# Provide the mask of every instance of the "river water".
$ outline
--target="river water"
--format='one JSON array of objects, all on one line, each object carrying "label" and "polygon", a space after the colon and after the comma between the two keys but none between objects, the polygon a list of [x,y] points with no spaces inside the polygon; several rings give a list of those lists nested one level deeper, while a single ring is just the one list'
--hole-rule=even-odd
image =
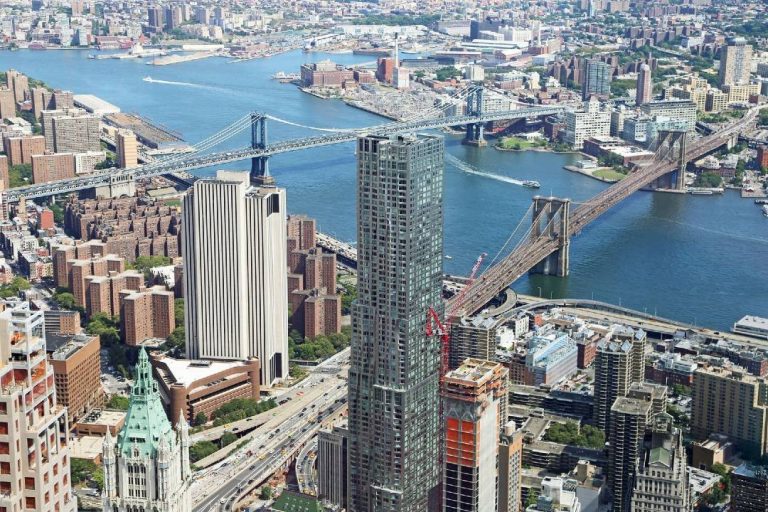
[{"label": "river water", "polygon": [[[768,221],[753,203],[730,191],[721,196],[690,196],[639,192],[605,214],[572,241],[570,277],[562,278],[531,275],[522,277],[514,286],[519,292],[548,297],[576,297],[602,300],[713,328],[726,329],[744,314],[768,315]],[[149,66],[138,60],[89,60],[85,51],[0,51],[0,69],[15,68],[54,87],[93,94],[129,112],[135,112],[181,133],[189,143],[197,142],[251,111],[267,112],[299,124],[343,128],[380,124],[383,119],[332,100],[322,100],[301,92],[295,87],[269,79],[277,71],[294,72],[305,61],[329,58],[343,64],[372,61],[365,56],[289,53],[271,58],[238,63],[219,58],[161,67]],[[461,146],[458,135],[446,138],[447,152],[483,172],[521,179],[535,179],[542,184],[538,192],[487,176],[466,173],[448,163],[445,176],[446,227],[445,232],[446,272],[466,275],[480,252],[489,253],[488,262],[498,253],[537,193],[585,200],[608,185],[561,168],[577,157],[539,152],[515,153]],[[287,187],[289,211],[315,216],[321,230],[352,243],[355,237],[355,169],[353,144],[345,144],[280,155],[269,160],[271,170],[279,185]],[[268,135],[271,141],[319,133],[271,122]],[[246,146],[249,135],[245,133],[223,146]],[[145,75],[162,82],[143,82]]]}]

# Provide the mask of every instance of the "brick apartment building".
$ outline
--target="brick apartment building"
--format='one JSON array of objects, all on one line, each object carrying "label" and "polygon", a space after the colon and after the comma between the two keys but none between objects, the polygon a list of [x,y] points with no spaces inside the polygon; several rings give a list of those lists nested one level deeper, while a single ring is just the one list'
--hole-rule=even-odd
[{"label": "brick apartment building", "polygon": [[336,254],[323,252],[316,244],[315,220],[304,216],[289,216],[287,221],[288,249],[288,281],[289,299],[291,306],[291,325],[306,337],[339,333],[341,329],[341,297],[336,292]]},{"label": "brick apartment building", "polygon": [[75,177],[75,159],[73,153],[58,153],[54,154],[32,155],[32,175],[34,184],[44,183],[66,179]]},{"label": "brick apartment building", "polygon": [[100,380],[100,340],[98,336],[82,334],[71,335],[46,332],[46,347],[48,354],[48,359],[53,368],[57,399],[59,404],[67,407],[71,422],[75,422],[89,413],[92,409],[101,408],[104,403],[104,395]]}]

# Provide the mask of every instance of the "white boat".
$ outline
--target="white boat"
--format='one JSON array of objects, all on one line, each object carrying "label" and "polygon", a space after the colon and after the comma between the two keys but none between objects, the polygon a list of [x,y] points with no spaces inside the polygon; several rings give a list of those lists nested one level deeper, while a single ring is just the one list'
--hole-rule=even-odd
[{"label": "white boat", "polygon": [[154,82],[154,81],[151,76],[145,76],[143,79],[143,81],[148,82]]},{"label": "white boat", "polygon": [[537,189],[540,188],[540,184],[538,181],[532,180],[527,180],[522,182],[523,186],[529,188],[533,188]]},{"label": "white boat", "polygon": [[714,192],[712,190],[704,189],[695,189],[691,190],[691,195],[713,195]]},{"label": "white boat", "polygon": [[768,218],[768,205],[763,205],[762,208],[763,215]]}]

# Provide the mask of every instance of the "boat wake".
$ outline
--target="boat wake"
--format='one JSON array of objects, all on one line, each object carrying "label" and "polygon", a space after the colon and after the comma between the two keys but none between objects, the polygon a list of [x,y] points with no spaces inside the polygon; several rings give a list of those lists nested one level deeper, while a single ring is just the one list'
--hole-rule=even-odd
[{"label": "boat wake", "polygon": [[461,171],[470,174],[483,177],[494,180],[519,186],[526,186],[524,181],[501,175],[478,170],[455,157],[447,154],[445,159],[449,163]]},{"label": "boat wake", "polygon": [[218,87],[201,84],[198,84],[186,82],[163,80],[159,79],[155,79],[150,76],[143,77],[143,81],[150,83],[154,83],[166,85],[171,85],[194,88],[220,91],[224,89]]}]

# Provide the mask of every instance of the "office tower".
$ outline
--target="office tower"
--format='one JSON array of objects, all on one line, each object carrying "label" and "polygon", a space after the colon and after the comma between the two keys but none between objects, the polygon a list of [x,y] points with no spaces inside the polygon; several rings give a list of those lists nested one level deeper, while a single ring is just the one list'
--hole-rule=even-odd
[{"label": "office tower", "polygon": [[620,397],[615,400],[611,409],[611,419],[610,423],[608,459],[607,484],[613,495],[613,512],[625,512],[629,509],[632,490],[632,484],[636,465],[641,449],[646,427],[650,418],[652,409],[650,401],[636,398]]},{"label": "office tower", "polygon": [[5,88],[0,88],[0,119],[5,119],[17,116],[16,115],[16,105],[13,92],[11,89]]},{"label": "office tower", "polygon": [[269,386],[288,375],[286,227],[286,196],[284,188],[250,186],[248,172],[218,171],[216,179],[198,180],[183,201],[183,245],[186,300],[185,326],[187,356],[196,359],[234,359],[245,360],[256,356],[261,362],[261,386]]},{"label": "office tower", "polygon": [[445,444],[443,458],[443,511],[448,512],[462,512],[497,510],[498,491],[497,482],[498,477],[497,464],[499,455],[500,425],[507,424],[507,387],[508,371],[501,364],[474,359],[467,359],[457,369],[449,371],[445,376],[441,391],[444,412]]},{"label": "office tower", "polygon": [[626,328],[608,335],[598,343],[596,356],[594,362],[595,373],[594,392],[594,422],[596,427],[602,430],[607,434],[610,430],[610,412],[615,400],[626,395],[633,382],[642,382],[644,378],[644,363],[645,335],[643,331]]},{"label": "office tower", "polygon": [[471,319],[462,318],[459,322],[453,323],[450,333],[449,369],[457,368],[465,359],[470,358],[485,360],[496,360],[496,336],[497,330],[496,323],[491,319],[478,316]]},{"label": "office tower", "polygon": [[8,511],[19,510],[31,510],[47,512],[75,512],[77,508],[76,497],[71,493],[68,437],[69,431],[67,409],[57,402],[53,367],[47,362],[43,312],[31,311],[27,303],[17,303],[0,313],[0,379],[3,383],[0,395],[0,487],[0,507]]},{"label": "office tower", "polygon": [[122,129],[117,131],[116,140],[116,145],[118,161],[118,167],[123,168],[130,168],[138,166],[138,145],[136,137],[132,131]]},{"label": "office tower", "polygon": [[115,440],[108,430],[104,440],[102,457],[104,476],[104,486],[102,497],[104,512],[134,512],[138,510],[162,512],[188,512],[192,510],[189,489],[191,478],[188,423],[182,417],[175,430],[167,418],[146,352],[142,348],[136,368],[136,378],[132,387],[129,406],[124,425]]},{"label": "office tower", "polygon": [[49,361],[54,371],[57,402],[67,408],[71,421],[75,422],[90,412],[93,408],[102,408],[104,401],[104,393],[100,379],[101,374],[100,361],[100,337],[83,334],[70,335],[53,333],[46,330],[46,341]]},{"label": "office tower", "polygon": [[347,473],[348,465],[347,448],[348,431],[343,428],[336,427],[331,431],[320,431],[318,435],[317,462],[318,486],[318,496],[323,503],[328,503],[341,509],[347,508]]},{"label": "office tower", "polygon": [[522,505],[521,487],[522,483],[522,464],[523,432],[517,428],[514,422],[510,422],[505,425],[500,438],[498,462],[498,499],[497,512],[520,512]]},{"label": "office tower", "polygon": [[652,72],[650,66],[645,63],[641,65],[638,73],[636,89],[636,104],[641,105],[649,102],[652,98]]},{"label": "office tower", "polygon": [[54,154],[32,155],[32,183],[37,184],[71,178],[75,177],[75,162],[73,153],[58,153]]},{"label": "office tower", "polygon": [[582,92],[582,100],[589,100],[592,96],[596,96],[600,99],[607,99],[610,95],[610,84],[612,77],[612,69],[609,64],[595,59],[589,59],[586,64],[586,70]]},{"label": "office tower", "polygon": [[665,412],[657,414],[651,418],[651,424],[644,437],[642,451],[636,465],[635,472],[634,489],[631,499],[631,512],[687,512],[691,510],[691,498],[688,480],[686,456],[682,432],[674,426],[673,418]]},{"label": "office tower", "polygon": [[719,71],[719,82],[720,86],[739,84],[743,85],[749,83],[749,79],[752,59],[752,46],[746,43],[745,39],[741,37],[728,38],[727,45],[721,48],[720,64]]},{"label": "office tower", "polygon": [[353,309],[353,328],[349,377],[349,512],[422,511],[435,506],[439,499],[437,488],[439,480],[439,353],[437,340],[426,336],[424,326],[429,306],[441,309],[443,245],[443,139],[435,136],[385,137],[370,136],[358,138],[357,194],[358,256],[358,297]]},{"label": "office tower", "polygon": [[768,466],[758,466],[747,463],[743,463],[731,473],[732,490],[730,504],[730,512],[766,512],[768,509]]},{"label": "office tower", "polygon": [[759,456],[768,453],[768,387],[764,379],[750,375],[741,367],[732,366],[726,367],[700,367],[694,375],[692,390],[691,423],[691,433],[694,438],[700,440],[705,439],[712,433],[720,433],[728,436],[744,449],[752,452]]},{"label": "office tower", "polygon": [[561,477],[556,477],[546,476],[542,481],[541,488],[541,492],[538,497],[536,503],[527,508],[525,512],[550,512],[554,511],[565,512],[581,512],[581,504],[576,494],[576,482],[572,480],[566,480]]}]

